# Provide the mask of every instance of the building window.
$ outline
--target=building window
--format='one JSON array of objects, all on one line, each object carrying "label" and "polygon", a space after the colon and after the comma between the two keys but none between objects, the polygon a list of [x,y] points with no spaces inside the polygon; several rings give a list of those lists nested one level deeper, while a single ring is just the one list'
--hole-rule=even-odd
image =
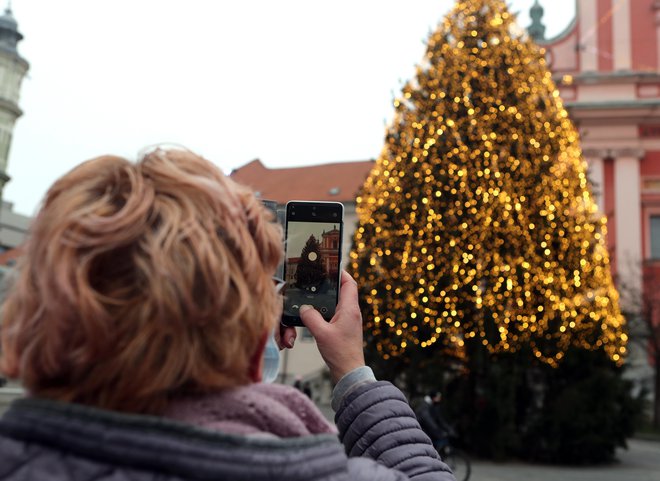
[{"label": "building window", "polygon": [[650,229],[651,251],[651,258],[654,259],[660,260],[660,215],[653,215],[650,219]]}]

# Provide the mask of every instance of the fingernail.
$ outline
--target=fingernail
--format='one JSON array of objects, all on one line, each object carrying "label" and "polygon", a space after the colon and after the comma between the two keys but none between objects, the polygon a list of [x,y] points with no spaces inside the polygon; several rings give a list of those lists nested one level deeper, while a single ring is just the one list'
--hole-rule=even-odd
[{"label": "fingernail", "polygon": [[302,313],[303,313],[311,309],[313,309],[313,307],[309,305],[301,305],[299,308],[299,312]]},{"label": "fingernail", "polygon": [[294,347],[295,337],[292,336],[288,338],[288,343],[290,348]]}]

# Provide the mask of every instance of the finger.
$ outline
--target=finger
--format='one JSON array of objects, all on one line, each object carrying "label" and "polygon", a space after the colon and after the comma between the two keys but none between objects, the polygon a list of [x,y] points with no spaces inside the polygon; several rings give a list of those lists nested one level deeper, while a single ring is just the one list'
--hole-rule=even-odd
[{"label": "finger", "polygon": [[297,337],[297,332],[294,326],[286,326],[281,323],[281,335],[283,343],[286,348],[293,348],[295,341]]},{"label": "finger", "polygon": [[280,322],[279,328],[275,329],[274,336],[276,342],[280,350],[287,348],[293,348],[297,335],[295,327],[285,325]]},{"label": "finger", "polygon": [[338,308],[344,305],[350,305],[357,304],[358,294],[357,283],[347,271],[343,270],[342,272],[341,279],[340,294],[339,299]]},{"label": "finger", "polygon": [[344,269],[342,269],[340,279],[340,286],[341,286],[345,285],[343,284],[349,282],[356,282],[350,274]]},{"label": "finger", "polygon": [[280,350],[283,349],[282,340],[282,325],[280,322],[280,325],[275,327],[273,331],[273,336],[276,343],[280,349]]},{"label": "finger", "polygon": [[311,306],[307,305],[302,305],[299,309],[299,314],[301,319],[303,323],[310,331],[315,338],[327,327],[327,322],[318,311]]}]

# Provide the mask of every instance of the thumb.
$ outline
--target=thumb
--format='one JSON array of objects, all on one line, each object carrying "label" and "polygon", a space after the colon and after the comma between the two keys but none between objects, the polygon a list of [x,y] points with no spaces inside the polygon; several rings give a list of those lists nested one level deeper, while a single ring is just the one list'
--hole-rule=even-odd
[{"label": "thumb", "polygon": [[299,309],[299,314],[301,319],[303,323],[310,331],[316,339],[318,332],[320,334],[323,329],[327,327],[327,323],[318,311],[309,305],[301,305]]}]

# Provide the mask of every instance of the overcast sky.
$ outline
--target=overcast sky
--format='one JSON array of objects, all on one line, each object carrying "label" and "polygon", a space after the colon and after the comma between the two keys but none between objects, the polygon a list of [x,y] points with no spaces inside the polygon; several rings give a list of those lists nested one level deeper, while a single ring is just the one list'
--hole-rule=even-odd
[{"label": "overcast sky", "polygon": [[[451,0],[114,0],[13,0],[12,9],[24,38],[18,50],[31,66],[22,88],[20,106],[25,113],[17,122],[7,171],[12,178],[3,195],[18,212],[32,216],[51,183],[83,160],[109,152],[134,159],[142,148],[159,143],[182,144],[215,162],[228,173],[258,157],[268,168],[376,158],[381,151],[385,123],[393,113],[392,100],[424,54],[424,41],[455,2]],[[559,33],[573,20],[575,0],[542,0],[548,37]],[[535,0],[510,0],[511,11],[520,11],[519,24],[529,25],[528,11]]]}]

